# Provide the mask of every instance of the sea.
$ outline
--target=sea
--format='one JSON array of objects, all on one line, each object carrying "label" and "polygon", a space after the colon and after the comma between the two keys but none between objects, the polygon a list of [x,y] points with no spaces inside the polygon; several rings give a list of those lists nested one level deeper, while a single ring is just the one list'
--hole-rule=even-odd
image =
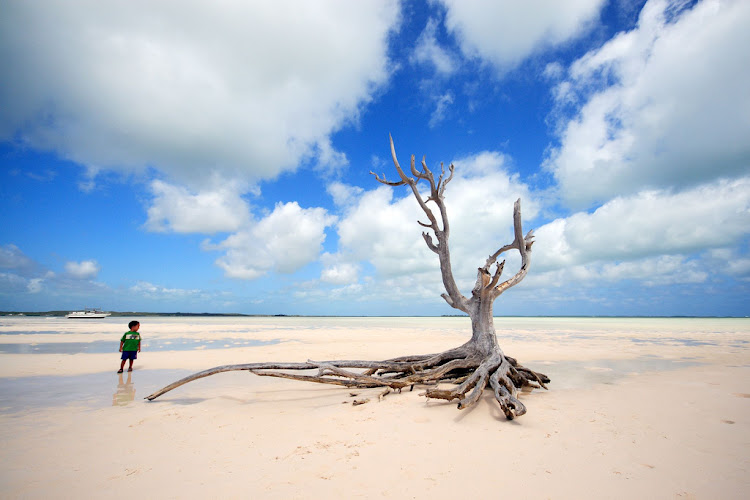
[{"label": "sea", "polygon": [[[402,331],[427,340],[443,337],[468,340],[471,331],[470,318],[461,316],[417,317],[180,316],[112,317],[101,319],[70,319],[52,316],[0,316],[0,414],[13,414],[51,405],[85,404],[91,407],[133,405],[148,393],[193,372],[185,370],[137,370],[132,374],[96,373],[80,374],[74,368],[68,375],[65,368],[80,361],[82,355],[111,353],[115,366],[120,339],[131,319],[140,320],[144,352],[158,352],[248,348],[278,344],[292,339],[312,343],[321,332],[341,332],[348,339],[366,340],[372,334]],[[613,383],[627,375],[646,371],[675,369],[709,363],[721,363],[733,366],[750,366],[750,318],[582,317],[496,317],[494,321],[500,345],[520,346],[521,352],[531,352],[536,369],[550,375],[553,381],[551,387],[560,390],[576,389],[595,383]],[[3,362],[38,356],[59,356],[60,373],[55,376],[45,375],[17,376],[2,369]]]},{"label": "sea", "polygon": [[[422,331],[427,335],[435,335],[471,332],[470,318],[461,316],[423,317],[327,317],[291,316],[188,316],[110,317],[102,319],[69,319],[57,316],[0,316],[0,354],[59,354],[102,353],[116,351],[122,334],[128,330],[127,323],[133,319],[140,321],[145,346],[156,351],[177,351],[199,349],[217,349],[263,345],[279,342],[274,336],[281,338],[292,332],[296,335],[314,336],[317,330],[344,330],[361,331],[405,328],[415,332]],[[715,345],[732,335],[750,335],[750,318],[662,317],[495,317],[494,321],[498,338],[548,341],[553,339],[588,340],[604,337],[611,340],[625,338],[637,343],[675,343],[689,345]]]}]

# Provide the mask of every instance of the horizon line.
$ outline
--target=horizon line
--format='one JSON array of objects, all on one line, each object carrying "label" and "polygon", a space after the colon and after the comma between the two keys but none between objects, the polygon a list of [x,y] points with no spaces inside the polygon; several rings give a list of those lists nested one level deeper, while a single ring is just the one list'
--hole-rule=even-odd
[{"label": "horizon line", "polygon": [[[311,315],[307,314],[253,314],[245,313],[179,312],[119,311],[104,311],[115,317],[139,316],[183,316],[187,317],[194,316],[233,317],[295,317],[328,318],[403,318],[420,317],[429,318],[452,317],[470,317],[465,314],[417,315],[390,315],[378,314],[368,315],[354,314],[350,315],[322,314]],[[694,315],[599,315],[572,314],[570,315],[493,315],[493,318],[708,318],[732,318],[741,319],[750,317],[746,315],[742,316]],[[50,310],[46,311],[0,311],[0,316],[42,316],[53,317],[64,316],[70,312],[66,310]]]}]

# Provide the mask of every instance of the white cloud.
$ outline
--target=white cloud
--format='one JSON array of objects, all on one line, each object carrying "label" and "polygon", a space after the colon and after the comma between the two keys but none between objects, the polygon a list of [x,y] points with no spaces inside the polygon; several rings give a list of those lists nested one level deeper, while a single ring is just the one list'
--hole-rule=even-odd
[{"label": "white cloud", "polygon": [[332,145],[329,136],[318,141],[316,148],[318,161],[317,168],[331,175],[335,174],[340,171],[349,164],[346,154],[335,150]]},{"label": "white cloud", "polygon": [[357,282],[360,274],[360,269],[358,265],[344,262],[344,263],[335,264],[325,268],[322,270],[320,278],[322,282],[338,285],[349,285]]},{"label": "white cloud", "polygon": [[728,274],[739,277],[747,281],[750,281],[750,258],[737,258],[727,263],[726,268]]},{"label": "white cloud", "polygon": [[337,206],[345,207],[351,205],[356,202],[358,196],[362,194],[364,190],[360,187],[347,185],[338,181],[333,181],[327,187],[327,191],[331,196]]},{"label": "white cloud", "polygon": [[[556,294],[555,289],[564,289],[566,293],[578,293],[582,290],[600,290],[601,285],[620,286],[630,281],[643,286],[654,287],[678,284],[688,284],[705,283],[710,277],[702,259],[690,259],[681,255],[664,255],[619,262],[610,261],[576,265],[553,270],[544,270],[532,264],[532,270],[521,286],[530,290],[546,290]],[[581,296],[587,300],[596,300],[595,295]]]},{"label": "white cloud", "polygon": [[365,193],[359,197],[356,204],[342,217],[337,226],[340,250],[351,253],[355,260],[369,260],[380,273],[387,276],[430,269],[434,255],[428,250],[420,236],[420,229],[416,222],[420,215],[416,202],[409,196],[394,200],[393,193],[403,191],[384,186]]},{"label": "white cloud", "polygon": [[30,280],[22,277],[14,273],[6,273],[0,272],[0,295],[6,294],[10,295],[29,291]]},{"label": "white cloud", "polygon": [[711,248],[719,248],[737,245],[750,231],[750,177],[732,181],[723,180],[679,193],[664,191],[647,191],[628,197],[619,197],[608,202],[591,214],[581,212],[564,219],[558,219],[538,229],[534,249],[534,268],[542,271],[598,262],[631,260],[674,254],[689,254]]},{"label": "white cloud", "polygon": [[53,301],[54,307],[58,307],[60,300],[67,301],[73,298],[88,294],[92,296],[100,297],[110,292],[108,286],[95,281],[102,267],[95,260],[69,261],[64,264],[64,273],[55,273],[27,256],[15,244],[0,245],[0,269],[6,269],[8,272],[0,272],[0,297],[8,304],[13,304],[12,308],[18,308],[21,303],[26,310],[37,310],[41,301]]},{"label": "white cloud", "polygon": [[84,260],[86,261],[76,262],[70,261],[65,264],[65,270],[67,275],[75,279],[88,280],[95,279],[102,267],[94,260]]},{"label": "white cloud", "polygon": [[642,10],[637,28],[615,37],[599,49],[589,53],[571,65],[567,79],[553,92],[562,107],[574,106],[578,116],[560,126],[560,144],[548,158],[547,165],[559,182],[561,195],[572,207],[585,207],[617,195],[637,192],[642,189],[672,186],[688,187],[723,177],[734,177],[747,173],[750,166],[750,101],[747,90],[750,80],[750,54],[745,48],[750,45],[750,2],[707,0],[699,3],[690,10],[678,13],[685,3],[680,1],[652,0]]},{"label": "white cloud", "polygon": [[550,80],[556,80],[561,78],[564,74],[565,70],[561,63],[557,62],[551,62],[546,65],[541,75]]},{"label": "white cloud", "polygon": [[325,228],[337,220],[322,208],[303,209],[295,202],[285,204],[278,203],[273,212],[256,223],[248,225],[218,244],[207,248],[227,252],[216,261],[229,277],[251,280],[259,278],[271,270],[286,274],[292,273],[319,258],[325,236]]},{"label": "white cloud", "polygon": [[462,50],[466,55],[479,57],[491,63],[499,70],[504,72],[513,68],[526,58],[546,48],[566,42],[585,33],[597,19],[598,14],[604,4],[604,0],[571,0],[563,2],[552,0],[523,1],[507,0],[484,1],[480,0],[439,0],[447,9],[445,23],[448,30],[456,35]]},{"label": "white cloud", "polygon": [[182,299],[188,297],[203,295],[201,291],[196,289],[188,289],[170,288],[144,281],[140,281],[129,288],[130,292],[138,296],[143,296],[155,299]]},{"label": "white cloud", "polygon": [[697,260],[689,260],[685,257],[680,255],[664,255],[657,257],[652,257],[629,262],[607,263],[601,269],[602,278],[610,282],[619,282],[623,280],[638,280],[647,286],[662,286],[681,283],[702,283],[706,281],[709,275]]},{"label": "white cloud", "polygon": [[[488,255],[513,240],[513,204],[517,199],[521,199],[522,218],[525,232],[533,228],[528,222],[538,216],[540,204],[536,194],[531,192],[517,174],[511,174],[506,167],[507,158],[500,153],[485,151],[471,156],[457,159],[453,162],[456,168],[454,178],[446,189],[445,199],[451,224],[451,246],[457,268],[473,283],[476,277],[476,268],[483,265]],[[516,254],[512,252],[507,256],[512,260]]]},{"label": "white cloud", "polygon": [[33,148],[49,150],[94,169],[156,167],[175,181],[197,187],[214,171],[228,178],[272,178],[281,171],[295,168],[300,159],[319,154],[323,163],[342,156],[326,147],[328,135],[353,119],[391,75],[387,52],[389,33],[399,24],[400,8],[396,0],[299,2],[290,0],[230,1],[220,3],[135,1],[106,3],[77,0],[49,0],[42,8],[26,2],[5,3],[0,21],[0,64],[6,69],[0,89],[0,139],[20,138]]},{"label": "white cloud", "polygon": [[50,271],[45,272],[43,268],[33,260],[24,254],[22,250],[13,244],[0,245],[0,269],[8,270],[8,272],[0,272],[0,296],[6,296],[15,298],[26,293],[35,294],[42,291],[44,282],[47,278],[51,279],[55,278],[55,274]]},{"label": "white cloud", "polygon": [[[362,272],[362,265],[354,259],[352,255],[345,252],[341,252],[335,254],[325,253],[321,256],[320,261],[323,266],[320,277],[320,282],[332,285],[353,285],[363,281],[371,280],[369,276],[364,276]],[[315,282],[310,282],[311,285],[318,286],[319,284]]]},{"label": "white cloud", "polygon": [[189,233],[193,232],[212,233],[223,231],[234,231],[241,227],[250,217],[248,204],[240,197],[241,188],[237,185],[229,182],[214,182],[219,185],[212,189],[207,189],[194,193],[183,187],[156,180],[151,183],[151,190],[155,197],[152,205],[148,210],[148,219],[145,224],[146,228],[152,231],[173,231],[179,233]]},{"label": "white cloud", "polygon": [[43,290],[43,284],[44,280],[41,278],[34,278],[29,280],[27,287],[27,291],[32,294],[39,293]]},{"label": "white cloud", "polygon": [[711,262],[712,269],[717,269],[731,276],[737,277],[750,282],[750,258],[744,255],[740,254],[737,250],[728,248],[721,248],[712,250],[708,252]]},{"label": "white cloud", "polygon": [[429,19],[424,29],[418,39],[415,47],[410,57],[411,63],[428,64],[432,66],[437,74],[441,76],[447,76],[455,72],[457,68],[457,62],[454,56],[444,48],[439,45],[436,36],[436,31],[439,23],[434,19]]},{"label": "white cloud", "polygon": [[31,294],[38,294],[44,290],[45,278],[26,278],[13,273],[0,273],[0,296],[7,295],[15,298],[26,293]]},{"label": "white cloud", "polygon": [[14,244],[6,244],[1,246],[0,247],[0,269],[12,269],[16,273],[26,276],[34,273],[39,270],[37,264],[28,257]]},{"label": "white cloud", "polygon": [[433,128],[446,119],[446,117],[449,107],[453,104],[454,100],[453,93],[449,91],[444,94],[434,98],[436,105],[435,109],[431,115],[428,124],[429,128]]},{"label": "white cloud", "polygon": [[319,287],[315,287],[304,289],[303,288],[297,289],[293,292],[295,300],[314,302],[324,301],[329,304],[333,304],[339,302],[347,305],[345,310],[348,315],[352,309],[351,304],[357,302],[365,302],[372,299],[366,292],[366,287],[358,283],[354,283],[343,286],[327,289]]}]

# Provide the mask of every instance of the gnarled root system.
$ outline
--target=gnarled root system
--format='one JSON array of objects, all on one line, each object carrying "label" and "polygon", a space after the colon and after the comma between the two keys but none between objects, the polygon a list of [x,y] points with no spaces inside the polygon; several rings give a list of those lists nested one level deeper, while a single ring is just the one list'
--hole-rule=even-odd
[{"label": "gnarled root system", "polygon": [[[186,383],[222,372],[244,370],[260,376],[270,376],[296,380],[361,388],[385,387],[399,391],[405,387],[412,388],[417,385],[429,386],[423,394],[429,398],[458,401],[458,409],[468,408],[477,402],[486,387],[491,388],[502,410],[508,419],[523,415],[527,410],[518,398],[518,390],[525,388],[547,388],[545,384],[551,382],[547,376],[519,365],[516,360],[503,354],[499,347],[486,354],[480,353],[470,344],[437,354],[408,356],[381,361],[348,360],[318,361],[309,360],[303,363],[286,363],[264,362],[220,366],[196,373],[175,382],[146,397],[152,400]],[[454,388],[444,389],[438,384],[453,383]]]}]

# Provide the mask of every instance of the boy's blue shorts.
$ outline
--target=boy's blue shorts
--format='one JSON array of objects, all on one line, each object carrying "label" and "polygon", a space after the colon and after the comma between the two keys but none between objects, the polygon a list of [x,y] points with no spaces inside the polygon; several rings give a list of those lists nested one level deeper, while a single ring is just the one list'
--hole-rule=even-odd
[{"label": "boy's blue shorts", "polygon": [[121,359],[124,360],[133,360],[137,359],[137,351],[122,351],[122,354]]}]

